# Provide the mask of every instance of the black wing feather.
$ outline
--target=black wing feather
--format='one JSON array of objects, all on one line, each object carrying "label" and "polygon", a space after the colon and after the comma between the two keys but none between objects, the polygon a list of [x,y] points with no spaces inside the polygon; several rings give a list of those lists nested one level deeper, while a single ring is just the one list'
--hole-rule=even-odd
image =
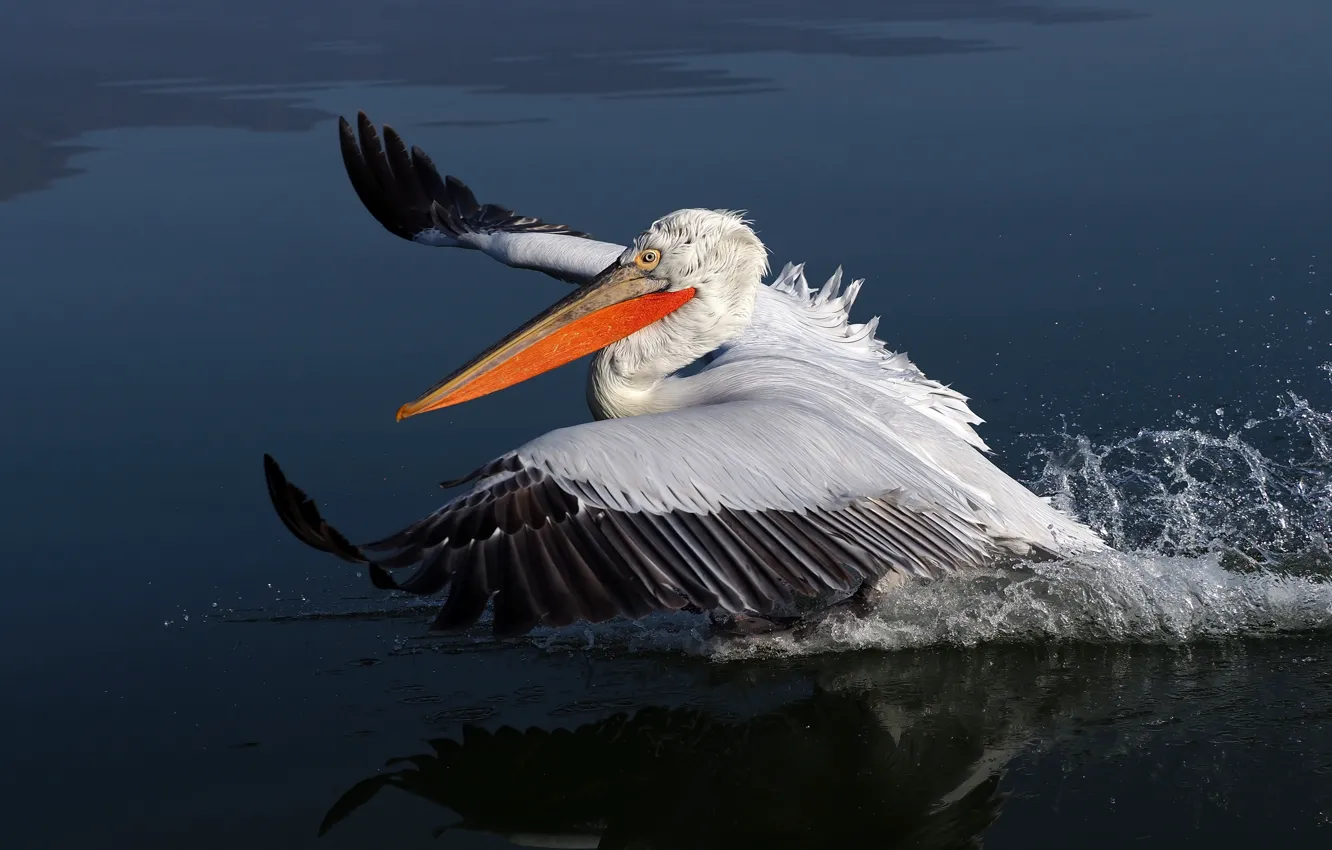
[{"label": "black wing feather", "polygon": [[[562,627],[578,620],[600,622],[619,616],[638,618],[661,611],[721,609],[733,613],[765,613],[803,598],[850,592],[890,570],[929,577],[945,569],[942,554],[959,563],[981,560],[973,548],[964,553],[962,521],[910,510],[887,499],[862,500],[835,511],[723,510],[716,514],[660,514],[612,510],[587,504],[538,467],[523,465],[513,454],[487,465],[471,490],[403,530],[374,544],[354,545],[321,517],[313,501],[286,479],[275,461],[265,454],[265,473],[271,501],[285,526],[303,543],[368,568],[374,586],[425,595],[449,589],[433,627],[452,630],[473,625],[493,601],[493,631],[498,635],[521,635],[539,624]],[[410,568],[410,575],[399,582],[391,573]]]},{"label": "black wing feather", "polygon": [[339,117],[338,128],[341,154],[350,181],[363,206],[392,234],[411,241],[434,230],[455,238],[476,233],[547,233],[589,239],[590,235],[567,226],[520,214],[500,205],[479,203],[471,189],[453,176],[441,177],[430,157],[418,147],[408,147],[398,133],[388,125],[383,126],[383,144],[373,124],[364,112],[358,112],[356,129],[344,118]]}]

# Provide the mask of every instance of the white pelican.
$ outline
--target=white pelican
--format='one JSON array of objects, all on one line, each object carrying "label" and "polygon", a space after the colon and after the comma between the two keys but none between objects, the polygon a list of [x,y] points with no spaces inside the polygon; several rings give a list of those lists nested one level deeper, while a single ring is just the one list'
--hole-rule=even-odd
[{"label": "white pelican", "polygon": [[[598,242],[570,229],[479,203],[456,178],[441,179],[427,156],[386,127],[387,152],[364,113],[359,120],[360,146],[345,120],[339,126],[348,173],[363,203],[392,233],[422,244],[478,249],[503,262],[583,285],[399,410],[399,420],[492,393],[594,352],[586,395],[596,421],[555,430],[512,450],[448,486],[471,482],[470,490],[423,519],[382,540],[355,546],[324,521],[311,501],[265,455],[265,470],[272,503],[291,532],[313,547],[366,566],[376,586],[423,594],[450,590],[432,626],[445,631],[475,624],[493,599],[493,632],[502,637],[534,628],[687,609],[718,613],[740,631],[764,630],[796,622],[790,608],[801,598],[866,602],[876,585],[933,578],[1018,557],[1070,557],[1106,546],[1092,530],[1054,508],[989,462],[964,395],[925,377],[904,355],[888,351],[875,336],[876,321],[849,325],[847,313],[863,281],[843,286],[840,268],[820,290],[809,289],[801,267],[788,265],[767,285],[767,250],[746,221],[735,213],[687,208],[662,217],[626,246]],[[702,359],[706,364],[691,375],[680,371]],[[404,580],[389,573],[412,567]]]}]

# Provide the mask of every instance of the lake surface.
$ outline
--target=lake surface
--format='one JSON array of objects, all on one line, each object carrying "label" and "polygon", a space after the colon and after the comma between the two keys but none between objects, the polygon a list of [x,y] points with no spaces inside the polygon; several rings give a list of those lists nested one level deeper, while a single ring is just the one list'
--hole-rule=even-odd
[{"label": "lake surface", "polygon": [[[1332,258],[1332,6],[1320,0],[1134,0],[1102,3],[888,0],[534,3],[234,2],[220,5],[77,0],[14,11],[0,34],[0,389],[0,497],[9,549],[2,602],[5,847],[455,846],[718,847],[1249,847],[1257,841],[1320,847],[1332,830]],[[431,606],[378,594],[350,566],[306,549],[283,529],[268,503],[259,462],[266,451],[355,539],[393,530],[439,505],[438,485],[547,430],[587,419],[581,363],[454,409],[395,424],[397,407],[567,290],[563,284],[461,251],[426,250],[391,237],[361,208],[342,171],[333,124],[361,109],[396,128],[482,197],[620,242],[680,206],[745,208],[779,265],[867,278],[854,318],[881,316],[880,337],[971,398],[1001,468],[1070,505],[1127,553],[1092,567],[1057,565],[903,591],[862,623],[839,621],[800,645],[778,638],[716,646],[689,619],[562,630],[504,644],[481,630],[445,639],[426,637]]]}]

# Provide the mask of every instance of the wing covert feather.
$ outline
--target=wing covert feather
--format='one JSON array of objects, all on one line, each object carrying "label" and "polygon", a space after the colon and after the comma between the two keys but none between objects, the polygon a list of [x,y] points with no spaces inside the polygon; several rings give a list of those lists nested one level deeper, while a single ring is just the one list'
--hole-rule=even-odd
[{"label": "wing covert feather", "polygon": [[[727,464],[708,470],[723,459],[713,437],[722,429],[736,439],[757,438],[756,428],[778,441],[810,428],[798,406],[785,406],[783,425],[760,403],[727,410],[728,404],[712,405],[710,417],[692,410],[588,423],[553,432],[479,469],[470,490],[408,527],[371,545],[354,546],[322,518],[312,503],[267,456],[264,465],[273,504],[290,531],[309,545],[368,566],[379,584],[419,594],[450,590],[434,624],[439,629],[464,628],[478,621],[493,599],[492,627],[497,635],[521,634],[539,625],[556,626],[691,608],[761,614],[794,604],[797,598],[846,594],[890,571],[931,578],[962,566],[985,564],[997,555],[981,518],[957,511],[967,497],[917,491],[910,500],[901,498],[902,481],[881,469],[855,476],[850,462],[826,459],[852,456],[824,443],[803,452],[765,450],[743,459],[753,474],[742,477],[748,492],[727,489]],[[642,445],[655,445],[646,469]],[[642,429],[653,432],[655,442],[642,443]],[[824,457],[820,469],[809,466],[814,456]],[[586,440],[595,441],[597,451],[584,451]],[[861,450],[859,461],[874,461]]]}]

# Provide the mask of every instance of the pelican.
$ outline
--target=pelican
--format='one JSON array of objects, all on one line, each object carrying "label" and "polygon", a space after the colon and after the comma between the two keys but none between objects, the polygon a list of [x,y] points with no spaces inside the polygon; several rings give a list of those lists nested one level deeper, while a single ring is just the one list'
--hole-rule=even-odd
[{"label": "pelican", "polygon": [[444,631],[470,627],[493,605],[492,632],[499,637],[523,635],[534,628],[682,610],[707,612],[726,628],[748,634],[808,623],[800,605],[824,612],[848,603],[862,611],[876,594],[903,582],[933,580],[1022,558],[1069,558],[1106,548],[1098,534],[1036,495],[992,464],[966,397],[932,379],[876,338],[877,320],[852,325],[848,314],[863,280],[844,285],[840,268],[820,289],[808,286],[802,266],[787,264],[768,284],[768,252],[749,222],[735,212],[684,208],[658,219],[627,245],[599,242],[580,232],[478,201],[461,180],[441,177],[428,156],[385,126],[385,147],[363,113],[356,132],[339,120],[344,164],[361,202],[391,233],[419,244],[479,250],[510,266],[542,271],[578,287],[396,412],[399,421],[496,392],[591,354],[586,396],[594,420],[545,433],[446,485],[471,487],[438,510],[387,537],[357,546],[327,523],[309,498],[265,455],[266,482],[276,511],[293,535],[315,548],[366,568],[375,586],[425,595],[448,591],[431,628]]}]

